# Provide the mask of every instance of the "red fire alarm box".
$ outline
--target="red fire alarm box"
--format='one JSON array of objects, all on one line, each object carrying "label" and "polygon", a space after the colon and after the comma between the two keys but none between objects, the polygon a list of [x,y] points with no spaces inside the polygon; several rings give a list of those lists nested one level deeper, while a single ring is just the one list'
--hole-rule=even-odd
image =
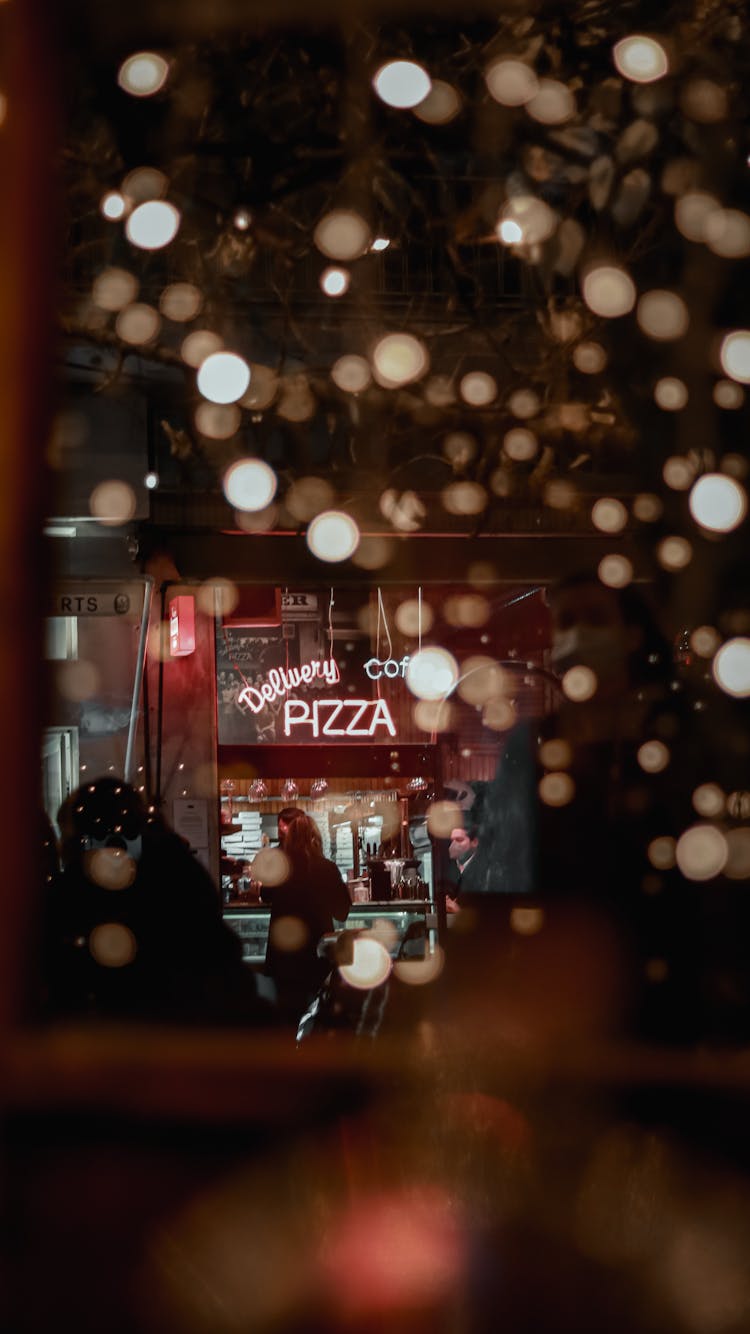
[{"label": "red fire alarm box", "polygon": [[196,647],[195,630],[195,598],[191,595],[178,595],[173,598],[169,605],[169,631],[170,657],[186,656],[194,652]]}]

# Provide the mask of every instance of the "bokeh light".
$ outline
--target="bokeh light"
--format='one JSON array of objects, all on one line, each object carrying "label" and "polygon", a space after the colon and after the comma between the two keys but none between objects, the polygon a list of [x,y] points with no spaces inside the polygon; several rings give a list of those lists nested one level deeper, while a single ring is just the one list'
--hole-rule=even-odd
[{"label": "bokeh light", "polygon": [[206,401],[200,403],[196,409],[195,418],[196,427],[200,433],[211,439],[230,439],[237,431],[241,423],[241,412],[237,404],[217,404]]},{"label": "bokeh light", "polygon": [[459,669],[455,657],[447,650],[436,645],[421,649],[412,655],[406,670],[405,680],[409,689],[417,698],[425,700],[438,700],[451,693],[459,677]]},{"label": "bokeh light", "polygon": [[675,571],[685,568],[691,561],[693,552],[691,543],[686,539],[678,535],[672,535],[663,539],[657,546],[657,559],[664,569]]},{"label": "bokeh light", "polygon": [[476,628],[486,624],[491,614],[491,604],[487,598],[479,594],[464,594],[448,597],[445,601],[442,608],[443,616],[446,622],[457,627]]},{"label": "bokeh light", "polygon": [[251,870],[253,878],[262,884],[271,887],[275,887],[284,883],[289,877],[291,868],[288,859],[283,851],[277,848],[261,848],[256,854],[251,863]]},{"label": "bokeh light", "polygon": [[541,407],[539,396],[532,389],[519,389],[512,393],[508,401],[508,408],[512,415],[521,420],[527,420],[537,415]]},{"label": "bokeh light", "polygon": [[507,699],[492,698],[488,700],[482,710],[482,725],[489,730],[496,732],[506,732],[515,726],[517,719],[517,713],[514,701]]},{"label": "bokeh light", "polygon": [[507,457],[515,461],[528,461],[536,455],[538,448],[538,441],[536,435],[526,428],[515,427],[506,433],[503,440],[503,449]]},{"label": "bokeh light", "polygon": [[328,510],[316,516],[309,525],[306,536],[307,545],[312,553],[321,560],[328,562],[339,562],[350,558],[356,550],[360,539],[359,529],[353,518],[342,511]]},{"label": "bokeh light", "polygon": [[332,266],[325,269],[320,276],[320,286],[324,293],[331,298],[336,298],[345,294],[349,288],[351,276],[348,271],[339,267]]},{"label": "bokeh light", "polygon": [[716,209],[707,219],[705,229],[705,242],[712,252],[724,258],[733,259],[746,257],[750,252],[750,218],[744,212],[734,209]]},{"label": "bokeh light", "polygon": [[466,432],[451,432],[444,438],[442,447],[445,457],[449,459],[457,469],[463,469],[473,460],[477,452],[477,443],[475,437]]},{"label": "bokeh light", "polygon": [[116,847],[101,847],[86,854],[84,861],[85,873],[87,878],[106,890],[119,891],[127,888],[134,882],[137,871],[137,864],[125,849]]},{"label": "bokeh light", "polygon": [[170,203],[164,200],[158,199],[142,203],[131,212],[126,223],[126,235],[133,245],[143,250],[156,250],[167,246],[175,237],[179,229],[181,219],[179,211]]},{"label": "bokeh light", "polygon": [[454,716],[453,707],[450,701],[418,700],[413,707],[413,717],[416,727],[420,730],[427,733],[437,733],[452,730]]},{"label": "bokeh light", "polygon": [[174,322],[188,322],[195,318],[201,309],[203,299],[200,290],[193,284],[186,282],[176,282],[165,288],[161,294],[159,302],[159,308],[163,316]]},{"label": "bokeh light", "polygon": [[493,402],[497,395],[497,383],[492,375],[479,371],[472,371],[463,376],[459,385],[459,392],[463,400],[471,406],[485,406]]},{"label": "bokeh light", "polygon": [[373,79],[373,86],[377,94],[384,103],[396,109],[410,109],[416,107],[427,98],[431,90],[431,80],[426,70],[420,65],[413,61],[396,60],[387,63],[380,67]]},{"label": "bokeh light", "polygon": [[237,354],[219,350],[209,355],[201,362],[197,376],[197,386],[200,393],[211,402],[222,404],[234,403],[241,399],[246,392],[250,383],[251,373],[247,362]]},{"label": "bokeh light", "polygon": [[331,377],[336,385],[345,392],[357,394],[365,390],[371,382],[372,378],[370,366],[365,358],[355,354],[346,354],[339,358],[331,368]]},{"label": "bokeh light", "polygon": [[704,191],[688,191],[676,200],[675,207],[675,223],[678,229],[686,239],[696,242],[704,242],[707,230],[711,217],[720,210],[720,204],[716,197]]},{"label": "bokeh light", "polygon": [[351,963],[339,966],[339,973],[348,985],[361,990],[370,990],[384,983],[389,977],[392,967],[391,957],[384,945],[370,934],[362,934],[353,940],[353,959]]},{"label": "bokeh light", "polygon": [[745,489],[733,478],[720,473],[709,473],[698,479],[693,486],[690,493],[689,504],[691,513],[696,522],[703,528],[713,532],[730,532],[741,523],[747,513],[747,495]]},{"label": "bokeh light", "polygon": [[648,860],[657,870],[669,870],[675,865],[675,851],[676,843],[674,838],[670,836],[659,836],[650,842],[647,849]]},{"label": "bokeh light", "polygon": [[372,352],[373,371],[378,383],[387,388],[393,388],[410,383],[421,377],[430,366],[427,351],[422,341],[407,333],[393,333],[385,336],[378,341]]},{"label": "bokeh light", "polygon": [[641,493],[633,500],[633,513],[635,518],[641,522],[655,522],[661,517],[663,510],[663,504],[660,497],[652,493]]},{"label": "bokeh light", "polygon": [[449,838],[454,829],[464,827],[464,813],[461,807],[455,802],[444,800],[431,802],[428,807],[426,820],[428,832],[436,839]]},{"label": "bokeh light", "polygon": [[715,627],[705,625],[696,628],[690,635],[690,646],[696,655],[703,658],[712,658],[721,644],[721,639]]},{"label": "bokeh light", "polygon": [[724,835],[716,826],[708,824],[700,824],[691,827],[684,832],[677,841],[675,853],[677,866],[686,878],[695,881],[706,881],[719,875],[727,861],[728,849]]},{"label": "bokeh light", "polygon": [[572,358],[575,366],[582,374],[598,374],[606,368],[607,362],[607,355],[602,345],[594,341],[585,341],[578,344],[573,351]]},{"label": "bokeh light", "polygon": [[636,83],[649,83],[664,77],[668,73],[669,65],[666,51],[658,41],[651,37],[634,33],[618,41],[613,48],[613,58],[616,68],[622,76]]},{"label": "bokeh light", "polygon": [[122,219],[126,213],[127,205],[123,195],[117,191],[109,191],[102,198],[100,202],[100,211],[105,218],[110,221],[117,221]]},{"label": "bokeh light", "polygon": [[725,410],[736,410],[742,407],[745,400],[744,391],[738,383],[730,380],[720,380],[714,385],[713,398],[717,406]]},{"label": "bokeh light", "polygon": [[345,262],[351,262],[366,253],[371,244],[371,233],[368,224],[361,215],[353,210],[345,209],[337,209],[328,213],[321,218],[314,231],[314,241],[316,246],[327,258]]},{"label": "bokeh light", "polygon": [[105,269],[95,278],[92,289],[92,300],[101,309],[112,312],[119,311],[133,302],[138,292],[139,284],[134,274],[120,268],[110,267]]},{"label": "bokeh light", "polygon": [[526,103],[526,110],[531,117],[538,122],[547,125],[562,124],[576,115],[575,97],[567,85],[559,81],[545,78],[540,80],[536,91]]},{"label": "bokeh light", "polygon": [[416,598],[405,599],[398,605],[394,617],[397,629],[407,638],[416,638],[420,633],[424,634],[429,632],[434,622],[434,612],[429,604]]},{"label": "bokeh light", "polygon": [[736,698],[750,698],[750,639],[742,636],[727,640],[717,652],[713,660],[713,675],[716,682],[725,693]]},{"label": "bokeh light", "polygon": [[261,459],[242,459],[231,465],[224,475],[222,485],[226,499],[235,509],[251,512],[261,511],[272,501],[276,493],[277,485],[276,475],[271,467]]},{"label": "bokeh light", "polygon": [[117,78],[119,86],[130,95],[140,97],[152,96],[162,88],[168,76],[169,66],[166,60],[156,52],[142,51],[133,54],[123,61],[119,69]]},{"label": "bokeh light", "polygon": [[461,666],[461,675],[457,683],[457,693],[464,702],[476,707],[480,707],[492,699],[504,697],[508,688],[507,676],[501,665],[494,659],[486,655],[473,655],[464,660]]},{"label": "bokeh light", "polygon": [[636,289],[631,277],[622,267],[610,264],[597,266],[589,269],[584,275],[582,283],[582,292],[585,303],[593,313],[606,318],[620,318],[633,309],[636,299]]},{"label": "bokeh light", "polygon": [[594,526],[600,531],[607,533],[619,533],[626,527],[628,518],[627,509],[621,501],[615,498],[601,498],[593,504],[591,516]]},{"label": "bokeh light", "polygon": [[573,757],[572,746],[566,738],[551,738],[542,743],[539,750],[539,760],[545,768],[551,770],[563,770],[571,765]]},{"label": "bokeh light", "polygon": [[414,113],[417,118],[425,123],[438,125],[450,123],[460,112],[462,105],[460,95],[452,85],[442,80],[433,80],[431,89],[426,98],[414,108]]},{"label": "bokeh light", "polygon": [[300,522],[308,522],[321,512],[332,507],[335,495],[334,488],[326,479],[312,476],[298,478],[290,485],[285,497],[285,505],[291,515]]},{"label": "bokeh light", "polygon": [[254,411],[260,411],[270,406],[276,397],[279,386],[279,378],[277,372],[271,368],[261,363],[250,362],[251,378],[249,387],[239,401],[241,406]]},{"label": "bokeh light", "polygon": [[165,174],[158,169],[150,166],[136,168],[128,173],[124,179],[121,186],[122,192],[129,204],[134,205],[148,201],[163,198],[167,193],[169,182]]},{"label": "bokeh light", "polygon": [[662,469],[662,474],[665,484],[671,489],[679,491],[686,491],[692,486],[695,476],[695,465],[691,460],[683,456],[677,455],[666,459]]},{"label": "bokeh light", "polygon": [[655,340],[664,341],[676,340],[686,333],[689,323],[689,313],[685,302],[677,293],[662,289],[654,289],[642,295],[637,304],[637,321],[643,332]]},{"label": "bokeh light", "polygon": [[304,948],[310,937],[310,931],[308,925],[298,916],[290,914],[285,914],[271,921],[269,928],[269,939],[274,949],[284,953],[293,954]]},{"label": "bokeh light", "polygon": [[565,772],[549,772],[539,781],[538,790],[541,801],[551,807],[561,807],[570,803],[575,795],[575,783],[569,774]]},{"label": "bokeh light", "polygon": [[196,597],[196,606],[200,613],[210,618],[225,618],[233,613],[239,602],[239,591],[235,583],[228,578],[216,577],[206,580],[200,587]]},{"label": "bokeh light", "polygon": [[89,934],[88,944],[89,950],[94,960],[103,967],[118,968],[127,966],[136,958],[137,944],[135,936],[124,924],[115,922],[97,924]]},{"label": "bokeh light", "polygon": [[715,124],[725,119],[728,115],[729,107],[726,91],[721,85],[707,78],[692,78],[682,88],[680,96],[680,106],[686,116],[702,124]]},{"label": "bokeh light", "polygon": [[145,303],[132,303],[120,311],[115,322],[115,327],[117,334],[123,341],[133,345],[144,345],[156,339],[161,326],[161,322],[157,309]]},{"label": "bokeh light", "polygon": [[724,791],[718,784],[710,782],[699,785],[692,794],[692,804],[697,814],[705,818],[715,818],[724,813],[726,798]]},{"label": "bokeh light", "polygon": [[426,951],[423,958],[397,960],[394,964],[393,972],[400,982],[412,986],[426,985],[437,979],[443,971],[445,960],[444,950],[437,944],[432,952]]},{"label": "bokeh light", "polygon": [[667,767],[670,761],[670,750],[661,740],[655,739],[643,743],[639,748],[637,754],[638,763],[643,770],[648,773],[659,773]]},{"label": "bokeh light", "polygon": [[512,107],[524,106],[535,96],[539,88],[539,82],[533,69],[522,61],[510,59],[500,59],[489,66],[485,73],[485,81],[489,92],[493,99],[502,105]]},{"label": "bokeh light", "polygon": [[750,330],[737,330],[726,335],[721,345],[720,354],[721,365],[725,373],[729,378],[742,384],[750,384]]},{"label": "bokeh light", "polygon": [[92,491],[89,498],[89,506],[92,516],[104,526],[116,526],[126,523],[134,517],[136,509],[136,497],[133,488],[126,482],[116,479],[110,479],[97,484]]},{"label": "bokeh light", "polygon": [[660,378],[656,383],[654,389],[654,398],[658,406],[664,411],[680,411],[685,407],[688,401],[688,389],[684,382],[677,377],[669,376]]},{"label": "bokeh light", "polygon": [[488,497],[485,488],[479,483],[467,480],[461,480],[449,484],[443,489],[441,497],[443,505],[447,512],[456,515],[476,515],[482,512],[487,504]]},{"label": "bokeh light", "polygon": [[561,682],[563,692],[568,699],[576,703],[586,702],[594,696],[598,687],[598,682],[595,672],[590,668],[581,664],[572,667],[565,672]]},{"label": "bokeh light", "polygon": [[517,195],[510,198],[503,207],[497,226],[498,236],[507,244],[516,244],[535,245],[544,241],[554,234],[558,224],[558,216],[544,201],[534,195]]},{"label": "bokeh light", "polygon": [[634,573],[632,562],[626,557],[616,552],[603,557],[598,566],[598,576],[601,582],[609,587],[618,589],[626,586],[632,581]]},{"label": "bokeh light", "polygon": [[181,345],[180,354],[186,364],[198,369],[207,358],[221,349],[223,345],[223,341],[220,336],[211,330],[195,330],[185,337]]}]

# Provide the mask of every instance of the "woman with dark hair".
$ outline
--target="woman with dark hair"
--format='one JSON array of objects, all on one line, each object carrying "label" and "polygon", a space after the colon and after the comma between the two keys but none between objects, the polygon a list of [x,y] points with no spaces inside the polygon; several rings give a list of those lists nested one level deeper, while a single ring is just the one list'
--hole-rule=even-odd
[{"label": "woman with dark hair", "polygon": [[320,937],[333,930],[335,921],[345,922],[350,906],[349,894],[336,865],[323,856],[321,837],[314,820],[300,812],[287,825],[283,841],[283,853],[287,862],[287,875],[279,885],[262,885],[261,896],[271,907],[266,963],[266,971],[274,981],[280,1017],[296,1024],[328,972],[329,965],[316,954]]}]

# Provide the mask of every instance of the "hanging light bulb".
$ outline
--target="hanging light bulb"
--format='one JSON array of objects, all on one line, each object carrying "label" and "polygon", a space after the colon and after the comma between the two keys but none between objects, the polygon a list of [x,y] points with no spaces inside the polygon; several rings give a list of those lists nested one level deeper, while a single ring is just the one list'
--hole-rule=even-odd
[{"label": "hanging light bulb", "polygon": [[268,794],[267,786],[262,778],[256,777],[250,784],[248,790],[248,795],[251,800],[255,801],[259,801],[265,798]]},{"label": "hanging light bulb", "polygon": [[299,795],[299,787],[293,779],[287,779],[282,786],[281,791],[281,798],[286,801],[294,801]]}]

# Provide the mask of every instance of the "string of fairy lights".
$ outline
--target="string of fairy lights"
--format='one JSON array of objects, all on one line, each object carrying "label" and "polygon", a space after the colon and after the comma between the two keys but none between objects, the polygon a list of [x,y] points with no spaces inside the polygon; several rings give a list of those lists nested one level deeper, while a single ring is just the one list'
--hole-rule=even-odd
[{"label": "string of fairy lights", "polygon": [[[647,237],[655,222],[694,267],[705,256],[726,288],[750,254],[750,222],[737,181],[748,168],[742,96],[709,59],[712,48],[741,57],[743,39],[735,5],[712,7],[710,25],[702,31],[694,13],[669,31],[620,33],[609,42],[608,66],[594,79],[580,34],[581,69],[568,69],[539,21],[530,18],[477,55],[481,78],[470,87],[413,58],[374,60],[369,75],[373,102],[435,134],[459,126],[470,112],[494,115],[518,159],[514,170],[500,174],[473,237],[522,268],[535,295],[540,355],[565,368],[552,393],[539,374],[508,375],[508,360],[490,366],[459,359],[454,374],[446,374],[440,330],[428,335],[411,319],[339,354],[326,369],[330,390],[354,420],[370,399],[431,422],[447,421],[438,449],[450,476],[439,496],[445,513],[473,524],[526,489],[553,511],[582,505],[574,470],[595,451],[606,461],[634,399],[651,404],[646,444],[632,448],[636,466],[656,438],[648,489],[595,497],[589,511],[592,530],[615,537],[640,526],[657,565],[670,577],[688,570],[702,542],[731,537],[747,520],[746,461],[741,448],[695,451],[690,425],[699,369],[718,418],[741,417],[750,375],[750,329],[710,327],[674,264],[649,264]],[[189,202],[158,166],[131,169],[98,199],[102,227],[117,229],[116,253],[132,261],[104,264],[94,279],[89,301],[122,347],[148,356],[166,350],[187,373],[196,433],[217,446],[222,490],[240,528],[266,532],[283,519],[303,527],[311,554],[326,563],[354,560],[373,570],[388,557],[387,532],[412,533],[424,525],[428,502],[418,486],[385,484],[376,500],[385,538],[362,537],[355,507],[338,496],[334,476],[292,475],[244,444],[244,424],[271,414],[294,424],[309,422],[322,401],[320,388],[304,370],[271,366],[249,357],[216,319],[190,267],[164,284],[156,302],[141,298],[151,255],[211,245],[196,232]],[[342,187],[311,223],[300,221],[308,252],[320,258],[319,291],[333,304],[357,298],[365,261],[401,246],[397,220]],[[178,90],[185,63],[146,49],[129,55],[112,74],[125,96],[158,105]],[[717,683],[729,696],[750,696],[750,638],[716,632],[706,659]],[[137,508],[131,487],[115,478],[92,491],[91,514],[105,525],[128,522]],[[632,560],[613,550],[598,563],[601,582],[622,589],[635,577]],[[237,245],[262,245],[253,208],[237,205],[228,223]],[[626,331],[641,360],[644,383],[633,387],[618,360]],[[567,473],[560,462],[562,438],[574,441]],[[429,700],[445,694],[445,662],[434,668],[442,684]],[[696,368],[695,339],[701,340],[703,364]],[[143,485],[158,488],[159,475],[151,471]],[[702,642],[711,627],[697,627],[692,636]],[[419,662],[410,685],[419,697]],[[372,310],[378,295],[362,292]]]}]

